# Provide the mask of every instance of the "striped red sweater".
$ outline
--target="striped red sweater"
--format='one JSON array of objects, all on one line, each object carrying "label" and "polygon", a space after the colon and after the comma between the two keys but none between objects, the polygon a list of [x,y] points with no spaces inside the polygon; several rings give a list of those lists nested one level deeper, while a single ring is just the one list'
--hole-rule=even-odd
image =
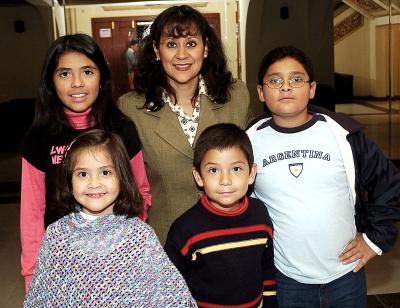
[{"label": "striped red sweater", "polygon": [[245,197],[239,209],[233,212],[223,212],[211,206],[205,194],[200,201],[176,220],[171,227],[166,240],[165,249],[169,257],[185,278],[191,292],[200,307],[276,307],[276,288],[274,274],[273,255],[272,224],[265,205],[259,200]]}]

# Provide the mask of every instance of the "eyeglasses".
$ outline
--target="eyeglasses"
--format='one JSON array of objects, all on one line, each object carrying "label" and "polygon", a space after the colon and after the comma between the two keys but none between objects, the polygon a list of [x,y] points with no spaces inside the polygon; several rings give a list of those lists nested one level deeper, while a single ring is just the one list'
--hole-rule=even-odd
[{"label": "eyeglasses", "polygon": [[[304,76],[292,76],[288,81],[289,85],[294,88],[298,88],[303,87],[305,83],[309,83],[312,81],[308,80],[304,80]],[[264,82],[263,81],[263,85],[267,85],[270,88],[274,89],[278,89],[282,87],[286,81],[282,78],[278,77],[274,77],[270,79]]]}]

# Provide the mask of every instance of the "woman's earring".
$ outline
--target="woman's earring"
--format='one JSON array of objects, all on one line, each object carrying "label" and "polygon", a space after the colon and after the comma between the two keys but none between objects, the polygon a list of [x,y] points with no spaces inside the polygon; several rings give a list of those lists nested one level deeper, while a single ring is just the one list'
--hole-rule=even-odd
[{"label": "woman's earring", "polygon": [[207,52],[205,52],[203,58],[207,58],[208,55]]},{"label": "woman's earring", "polygon": [[156,60],[156,61],[160,61],[160,59],[157,55]]}]

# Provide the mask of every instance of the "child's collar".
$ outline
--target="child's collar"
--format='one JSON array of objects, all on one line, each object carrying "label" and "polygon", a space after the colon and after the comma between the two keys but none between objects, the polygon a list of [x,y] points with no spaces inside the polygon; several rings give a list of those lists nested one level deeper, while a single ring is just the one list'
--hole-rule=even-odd
[{"label": "child's collar", "polygon": [[92,108],[90,107],[85,111],[80,113],[71,111],[69,110],[65,110],[65,113],[70,122],[72,127],[75,129],[85,129],[89,127],[91,127],[96,123],[88,123],[88,116]]},{"label": "child's collar", "polygon": [[204,207],[210,212],[216,215],[223,216],[237,216],[242,214],[247,210],[248,206],[248,197],[244,195],[243,200],[242,200],[238,209],[233,211],[223,211],[214,207],[210,202],[207,196],[204,194],[201,199],[201,202]]},{"label": "child's collar", "polygon": [[78,212],[80,213],[80,214],[84,219],[92,221],[102,216],[98,216],[83,212],[83,211]]}]

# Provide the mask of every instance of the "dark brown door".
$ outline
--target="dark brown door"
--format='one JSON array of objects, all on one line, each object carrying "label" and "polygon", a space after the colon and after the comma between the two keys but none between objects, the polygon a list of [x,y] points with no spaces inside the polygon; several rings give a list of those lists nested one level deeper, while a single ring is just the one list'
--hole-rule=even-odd
[{"label": "dark brown door", "polygon": [[132,24],[132,19],[128,18],[96,18],[92,20],[92,25],[93,37],[99,45],[102,50],[103,51],[108,62],[111,70],[114,89],[114,97],[116,98],[129,91],[127,72],[127,66],[125,58],[125,54],[128,47],[129,41],[137,34],[133,31]]}]

